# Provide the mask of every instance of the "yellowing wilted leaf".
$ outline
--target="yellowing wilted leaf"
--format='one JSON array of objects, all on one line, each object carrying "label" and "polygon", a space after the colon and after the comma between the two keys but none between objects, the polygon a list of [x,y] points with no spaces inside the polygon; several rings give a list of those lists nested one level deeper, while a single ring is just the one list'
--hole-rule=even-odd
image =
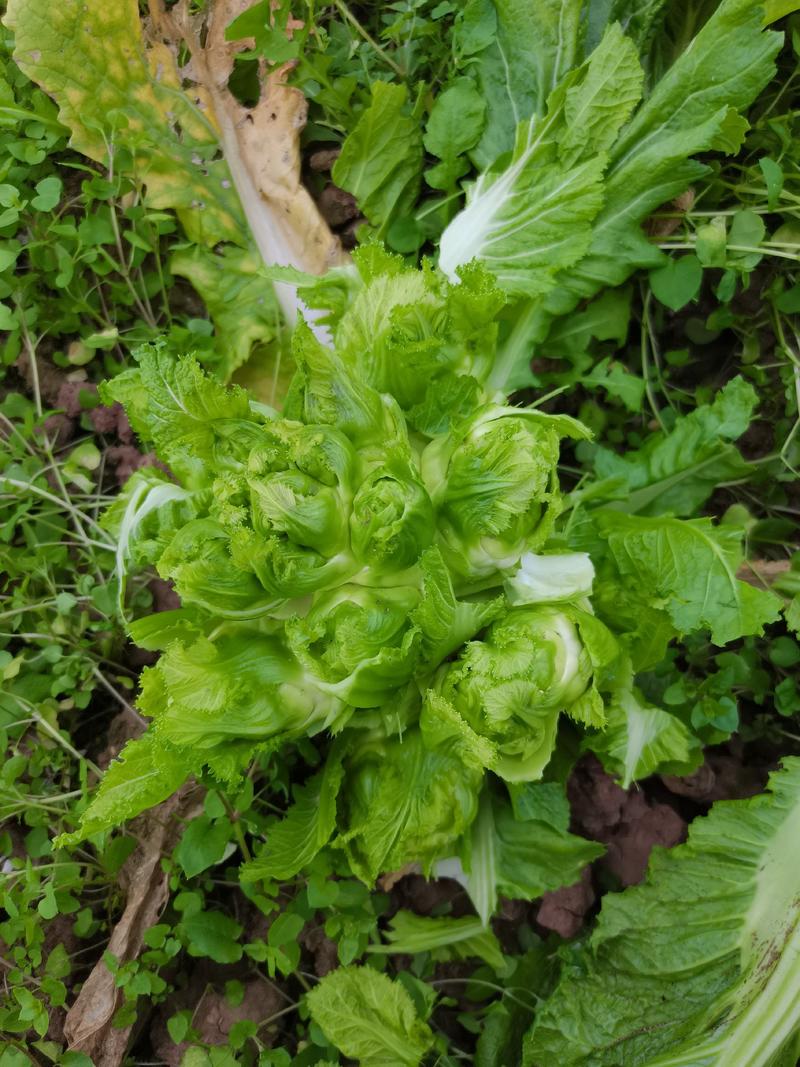
[{"label": "yellowing wilted leaf", "polygon": [[[53,97],[76,150],[115,171],[124,170],[142,182],[148,203],[158,209],[175,209],[191,242],[210,247],[227,241],[273,265],[291,266],[315,275],[347,259],[300,179],[299,136],[306,122],[307,105],[301,92],[285,84],[286,68],[261,74],[262,95],[253,109],[242,106],[227,88],[236,53],[248,43],[225,41],[225,27],[251,5],[252,0],[211,0],[201,14],[191,14],[187,0],[166,9],[160,0],[151,0],[149,18],[141,21],[137,0],[9,0],[5,22],[15,33],[15,59],[24,72]],[[256,300],[244,313],[251,324],[260,319],[266,299],[254,284],[251,255],[239,257],[248,266],[238,287],[240,312],[246,292]],[[226,378],[247,355],[239,339],[223,338],[219,346],[231,356],[218,370]],[[295,287],[281,282],[274,289],[287,321],[293,322],[299,305]],[[236,257],[225,251],[218,272],[236,270]],[[227,328],[210,306],[218,330]],[[255,334],[263,340],[263,321]],[[267,281],[262,292],[271,295]]]}]

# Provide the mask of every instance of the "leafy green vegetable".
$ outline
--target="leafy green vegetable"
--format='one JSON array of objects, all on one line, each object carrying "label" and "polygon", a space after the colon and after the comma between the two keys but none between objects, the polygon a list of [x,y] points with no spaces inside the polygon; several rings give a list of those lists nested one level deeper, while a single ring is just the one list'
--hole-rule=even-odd
[{"label": "leafy green vegetable", "polygon": [[347,1056],[356,1059],[367,1067],[387,1067],[398,1064],[416,1067],[433,1045],[433,1035],[428,1025],[417,1017],[412,1000],[403,986],[369,967],[347,967],[338,969],[325,977],[306,997],[311,1016],[335,1045]]},{"label": "leafy green vegetable", "polygon": [[271,828],[266,844],[254,858],[241,869],[241,877],[244,882],[266,879],[282,880],[290,878],[307,866],[329,839],[334,829],[336,816],[336,798],[343,774],[340,760],[330,759],[323,770],[296,791],[295,799],[285,818]]},{"label": "leafy green vegetable", "polygon": [[453,279],[455,268],[476,258],[486,263],[506,290],[517,295],[533,296],[550,289],[555,272],[578,261],[588,248],[591,232],[590,224],[602,205],[601,180],[608,148],[640,98],[642,73],[635,50],[616,25],[609,30],[584,67],[570,74],[549,97],[547,114],[520,124],[511,158],[497,169],[484,172],[469,193],[467,206],[442,235],[440,246],[440,266]]},{"label": "leafy green vegetable", "polygon": [[333,169],[333,177],[337,184],[353,194],[370,222],[383,232],[391,219],[400,217],[408,211],[416,199],[422,174],[423,156],[422,136],[417,121],[408,112],[406,87],[377,81],[372,84],[372,101],[346,140]]},{"label": "leafy green vegetable", "polygon": [[504,970],[504,959],[497,939],[478,917],[451,918],[447,917],[434,918],[416,915],[412,912],[400,910],[394,917],[385,933],[389,945],[371,946],[369,950],[372,954],[416,953],[431,952],[434,959],[465,959],[479,957],[496,970]]},{"label": "leafy green vegetable", "polygon": [[599,755],[609,770],[620,778],[624,789],[638,780],[645,779],[657,769],[662,773],[687,774],[696,768],[702,757],[699,743],[680,719],[666,711],[647,704],[637,692],[621,691],[606,705],[607,729],[596,738],[587,738],[585,744]]},{"label": "leafy green vegetable", "polygon": [[[564,711],[581,721],[603,721],[602,700],[592,687],[594,666],[604,666],[617,650],[613,638],[601,625],[575,608],[538,606],[516,608],[490,627],[483,640],[469,643],[455,662],[441,669],[423,710],[421,722],[423,734],[438,740],[446,738],[467,758],[486,765],[509,782],[539,779],[554,750],[559,713]],[[584,639],[584,622],[588,627],[589,647]]]},{"label": "leafy green vegetable", "polygon": [[471,0],[465,5],[461,23],[456,26],[456,46],[467,59],[467,66],[476,78],[483,98],[487,101],[487,122],[482,138],[471,155],[479,167],[486,167],[512,148],[518,123],[531,115],[542,112],[549,94],[576,62],[579,51],[581,3],[575,0],[564,3],[552,0],[533,6],[514,0]]},{"label": "leafy green vegetable", "polygon": [[800,793],[800,760],[790,759],[770,778],[770,792],[749,800],[718,803],[707,817],[694,821],[686,845],[654,852],[646,883],[606,897],[596,928],[587,945],[563,963],[560,982],[552,996],[540,1007],[526,1042],[523,1062],[529,1067],[560,1061],[566,1064],[725,1064],[737,1061],[762,1064],[788,1064],[795,1058],[798,1017],[798,874],[793,860]]},{"label": "leafy green vegetable", "polygon": [[455,426],[450,434],[433,440],[421,457],[422,475],[441,517],[441,547],[446,560],[455,572],[467,578],[481,578],[499,568],[508,568],[518,561],[526,548],[540,547],[552,531],[560,502],[554,478],[560,436],[585,437],[586,429],[566,416],[550,416],[509,407],[490,406],[478,410],[471,419]]},{"label": "leafy green vegetable", "polygon": [[772,75],[774,57],[780,46],[780,36],[761,30],[761,9],[747,0],[723,0],[692,42],[658,82],[611,149],[603,206],[593,225],[590,249],[580,263],[558,278],[560,287],[550,303],[551,310],[564,315],[578,300],[595,294],[601,285],[620,285],[636,267],[658,265],[661,256],[647,240],[639,225],[647,214],[676,196],[705,173],[706,168],[689,157],[709,149],[728,151],[738,148],[743,126],[737,112],[748,106]]},{"label": "leafy green vegetable", "polygon": [[509,803],[486,789],[482,795],[478,815],[469,834],[463,838],[461,860],[445,860],[437,866],[438,876],[456,877],[464,883],[479,915],[486,924],[494,911],[499,894],[513,898],[532,899],[549,890],[576,883],[584,866],[603,853],[603,847],[568,833],[566,829],[539,818],[521,820],[516,818]]},{"label": "leafy green vegetable", "polygon": [[742,559],[741,530],[735,526],[715,525],[708,519],[677,520],[672,518],[646,518],[601,510],[596,517],[597,528],[605,540],[624,587],[653,607],[665,608],[677,632],[685,634],[701,627],[709,628],[714,644],[723,645],[747,633],[760,632],[764,625],[777,619],[780,607],[779,600],[773,593],[737,580],[736,573]]},{"label": "leafy green vegetable", "polygon": [[412,730],[397,738],[369,735],[355,742],[354,752],[344,765],[348,783],[341,800],[340,833],[336,843],[345,849],[353,871],[367,883],[372,883],[380,872],[397,870],[410,862],[419,862],[426,873],[430,872],[436,860],[450,851],[475,817],[482,773],[474,767],[466,765],[444,747],[427,746],[419,730]]},{"label": "leafy green vegetable", "polygon": [[63,848],[96,833],[109,829],[168,798],[182,785],[191,772],[193,761],[182,758],[175,752],[158,752],[151,733],[137,740],[130,741],[119,758],[111,763],[91,804],[90,810],[82,817],[80,830],[72,834],[61,835],[60,843]]},{"label": "leafy green vegetable", "polygon": [[[792,6],[725,0],[670,5],[661,0],[400,0],[389,5],[292,5],[289,0],[175,0],[149,8],[68,1],[55,13],[12,2],[18,57],[53,98],[0,55],[0,319],[3,362],[31,394],[2,399],[0,727],[9,752],[0,772],[2,920],[11,991],[0,1009],[1,1067],[23,1067],[34,1056],[79,1067],[90,1058],[56,1041],[68,1002],[64,1043],[85,1047],[73,1023],[105,1010],[92,989],[102,973],[108,1020],[88,1041],[143,1052],[132,1030],[177,980],[187,997],[165,1027],[189,1067],[334,1063],[340,1055],[369,1062],[520,1064],[523,1033],[536,1017],[534,1062],[728,1063],[793,1067],[798,1053],[790,815],[776,830],[775,795],[739,807],[714,849],[698,849],[714,812],[641,894],[607,899],[598,928],[558,948],[533,933],[600,892],[630,839],[625,801],[584,752],[627,788],[651,776],[698,774],[643,783],[637,807],[658,819],[665,790],[724,792],[730,758],[756,751],[775,761],[797,736],[798,592],[793,480],[800,461],[794,314],[800,310],[793,21],[771,87],[744,118],[783,38],[762,29]],[[332,175],[354,191],[373,233],[346,263],[312,205]],[[248,957],[288,999],[261,1012],[252,975],[192,995],[191,956],[229,967]],[[133,702],[149,723],[91,792],[113,700],[131,723]],[[604,810],[570,812],[570,800],[590,782],[624,807],[618,827],[597,827]],[[125,835],[108,831],[174,792],[168,821],[156,810]],[[142,896],[145,881],[172,894],[155,927]],[[96,405],[92,382],[125,369],[100,398],[126,407],[138,442],[118,409]],[[602,847],[568,832],[574,824],[611,841],[608,861],[589,871]],[[303,1001],[309,954],[318,972],[345,966]],[[223,1045],[209,1045],[205,1022],[236,1017]],[[159,660],[140,674],[124,634]],[[95,977],[82,970],[106,943],[110,915],[119,919]],[[136,471],[111,502],[110,488],[147,454],[159,464]],[[422,886],[433,873],[457,878],[480,912],[455,885]],[[738,731],[734,754],[700,755]],[[158,613],[167,584],[182,606]],[[166,337],[128,365],[130,348]],[[721,523],[698,515],[725,499]],[[564,888],[537,909],[522,902]],[[54,855],[90,835],[90,848]]]},{"label": "leafy green vegetable", "polygon": [[623,501],[616,506],[619,510],[650,516],[668,514],[690,517],[701,507],[718,484],[746,476],[750,467],[731,442],[741,436],[749,426],[757,400],[755,389],[740,376],[728,383],[711,404],[698,406],[687,416],[678,418],[670,432],[650,435],[641,450],[619,457],[607,449],[598,449],[593,463],[597,477],[618,480]]}]

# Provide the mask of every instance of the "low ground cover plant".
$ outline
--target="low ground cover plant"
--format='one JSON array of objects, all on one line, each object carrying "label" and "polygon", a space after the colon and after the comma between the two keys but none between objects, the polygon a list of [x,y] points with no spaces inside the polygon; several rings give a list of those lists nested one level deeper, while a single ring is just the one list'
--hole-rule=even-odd
[{"label": "low ground cover plant", "polygon": [[406,0],[381,8],[216,1],[140,5],[8,0],[0,128],[4,342],[2,692],[5,919],[2,924],[4,1067],[32,1064],[452,1064],[793,1064],[798,1057],[798,874],[793,860],[798,808],[800,557],[797,553],[798,358],[795,4],[724,0],[686,11],[663,4]]}]

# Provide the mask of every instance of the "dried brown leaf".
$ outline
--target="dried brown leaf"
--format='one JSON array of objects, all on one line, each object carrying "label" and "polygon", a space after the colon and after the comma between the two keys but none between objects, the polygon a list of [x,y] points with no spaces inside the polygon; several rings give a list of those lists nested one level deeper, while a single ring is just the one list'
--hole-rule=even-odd
[{"label": "dried brown leaf", "polygon": [[789,570],[792,564],[787,560],[776,561],[760,560],[748,560],[741,565],[737,573],[738,579],[758,588],[770,587],[776,579]]},{"label": "dried brown leaf", "polygon": [[[219,131],[220,143],[252,236],[265,263],[295,267],[308,273],[319,274],[348,260],[301,180],[300,135],[307,119],[307,102],[301,92],[285,83],[292,64],[287,64],[267,73],[262,64],[260,75],[261,94],[253,108],[242,106],[227,87],[237,53],[253,44],[247,41],[226,42],[225,29],[236,17],[251,6],[251,0],[216,0],[202,17],[190,14],[187,0],[182,0],[167,13],[160,0],[152,6],[155,28],[174,45],[181,41],[188,49],[192,60],[182,74],[191,78],[211,108]],[[285,314],[291,321],[296,311],[296,299],[293,286],[278,285],[278,296]]]},{"label": "dried brown leaf", "polygon": [[[261,96],[255,108],[243,107],[227,88],[235,57],[246,43],[225,41],[225,29],[253,0],[209,0],[200,14],[190,13],[188,0],[180,0],[168,10],[162,0],[151,0],[149,19],[141,22],[137,0],[58,0],[9,0],[4,21],[16,34],[15,59],[23,71],[57,100],[60,120],[71,130],[71,142],[78,151],[110,167],[122,148],[129,154],[152,207],[176,209],[191,240],[209,247],[228,240],[246,249],[256,246],[265,264],[291,266],[315,275],[347,259],[301,181],[299,139],[308,110],[302,92],[285,84],[287,68],[261,72]],[[281,285],[278,295],[286,317],[292,322],[298,307],[294,286]],[[179,67],[187,51],[191,61]]]},{"label": "dried brown leaf", "polygon": [[[202,792],[195,784],[188,784],[166,801],[142,815],[131,827],[139,839],[139,844],[120,871],[120,883],[126,894],[125,908],[111,935],[107,950],[123,963],[136,958],[141,950],[145,931],[156,922],[168,899],[168,877],[161,868],[160,858],[173,848],[180,832],[182,821],[198,815],[202,809]],[[122,991],[116,987],[113,976],[102,959],[94,967],[67,1015],[64,1031],[70,1049],[89,1055],[95,1067],[119,1067],[124,1058],[132,1028],[113,1028],[112,1020],[122,1001]]]},{"label": "dried brown leaf", "polygon": [[421,867],[419,863],[415,862],[409,862],[399,869],[382,874],[378,879],[377,883],[382,892],[388,892],[400,881],[408,875],[421,873]]}]

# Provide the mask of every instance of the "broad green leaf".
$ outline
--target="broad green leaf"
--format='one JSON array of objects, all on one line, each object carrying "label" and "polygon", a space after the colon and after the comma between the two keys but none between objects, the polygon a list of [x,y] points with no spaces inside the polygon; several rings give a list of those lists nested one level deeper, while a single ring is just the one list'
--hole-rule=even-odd
[{"label": "broad green leaf", "polygon": [[283,820],[268,829],[266,844],[253,859],[241,868],[240,877],[245,883],[267,879],[286,880],[293,877],[308,864],[328,841],[334,829],[336,816],[336,800],[343,774],[341,761],[330,757],[325,768],[304,785],[295,791],[295,799]]},{"label": "broad green leaf", "polygon": [[[280,323],[280,312],[272,286],[259,272],[261,261],[254,252],[226,245],[219,255],[197,246],[173,252],[169,263],[172,273],[187,278],[201,296],[215,327],[215,349],[218,361],[213,369],[216,375],[224,381],[229,380],[234,371],[247,361],[253,348],[277,339]],[[262,366],[261,373],[269,373]]]},{"label": "broad green leaf", "polygon": [[184,917],[175,929],[186,941],[189,955],[195,957],[207,957],[220,964],[229,964],[238,962],[243,956],[243,947],[239,941],[243,928],[231,917],[219,911],[197,911]]},{"label": "broad green leaf", "polygon": [[561,84],[549,99],[547,114],[519,123],[513,154],[482,174],[468,192],[467,207],[449,224],[440,241],[440,267],[455,282],[457,267],[477,259],[490,269],[503,289],[514,295],[536,296],[550,290],[556,272],[577,262],[587,252],[591,239],[591,223],[602,205],[602,176],[608,159],[605,152],[634,107],[641,93],[641,71],[635,51],[616,28],[609,31],[586,64]]},{"label": "broad green leaf", "polygon": [[703,270],[697,256],[689,255],[668,258],[664,265],[650,272],[649,278],[651,289],[658,300],[673,311],[677,311],[681,309],[698,295],[702,281]]},{"label": "broad green leaf", "polygon": [[764,24],[768,25],[800,9],[800,3],[796,0],[764,0]]},{"label": "broad green leaf", "polygon": [[692,735],[680,719],[661,709],[648,704],[634,691],[621,691],[606,703],[607,727],[599,734],[586,736],[584,746],[598,754],[608,770],[620,779],[624,788],[654,773],[689,774],[701,761],[702,755],[699,741]]},{"label": "broad green leaf", "polygon": [[456,281],[456,268],[476,259],[492,271],[503,289],[512,294],[537,295],[550,289],[555,271],[577,261],[588,248],[591,233],[589,225],[602,203],[601,180],[605,160],[591,159],[566,171],[548,158],[550,142],[537,121],[521,125],[509,166],[498,172],[484,172],[470,189],[467,205],[443,233],[440,244],[440,266],[452,280]]},{"label": "broad green leaf", "polygon": [[461,155],[474,146],[481,134],[485,123],[486,104],[469,78],[459,78],[437,96],[427,122],[423,139],[426,150],[441,159],[446,159]]},{"label": "broad green leaf", "polygon": [[423,161],[422,135],[417,120],[408,113],[406,87],[375,80],[372,85],[372,98],[370,104],[346,139],[334,166],[332,176],[337,185],[349,191],[357,200],[360,208],[372,224],[383,230],[393,218],[400,217],[412,207],[419,190]]},{"label": "broad green leaf", "polygon": [[694,820],[686,845],[653,852],[646,883],[606,897],[594,932],[587,945],[565,960],[558,987],[539,1009],[525,1044],[524,1067],[548,1067],[555,1062],[570,1067],[617,1067],[622,1063],[637,1067],[790,1067],[796,1059],[800,1009],[800,872],[797,862],[797,828],[800,817],[800,760],[791,758],[771,778],[768,792],[748,800],[716,803],[707,817]]},{"label": "broad green leaf", "polygon": [[620,284],[638,267],[659,266],[663,258],[640,228],[649,213],[673,199],[704,174],[706,168],[690,158],[706,150],[733,147],[723,136],[730,126],[731,115],[748,107],[772,76],[775,56],[781,44],[781,35],[762,31],[762,8],[750,0],[724,0],[692,41],[657,84],[613,147],[605,187],[604,204],[594,223],[589,253],[577,264],[559,275],[558,286],[546,304],[550,313],[565,315],[581,300],[593,295],[603,286]]},{"label": "broad green leaf", "polygon": [[211,244],[221,240],[240,241],[247,228],[225,159],[218,157],[218,133],[189,94],[183,91],[174,55],[164,44],[145,44],[136,1],[67,0],[54,6],[45,0],[10,0],[5,20],[15,35],[15,58],[22,70],[57,100],[60,121],[71,130],[71,144],[77,151],[103,164],[109,160],[111,149],[128,151],[136,160],[137,173],[147,186],[149,201],[154,208],[176,208],[193,239]]},{"label": "broad green leaf", "polygon": [[544,111],[549,94],[576,62],[580,32],[581,0],[544,0],[534,4],[519,0],[470,0],[464,11],[464,24],[456,33],[456,47],[466,40],[474,71],[487,106],[487,122],[480,141],[471,154],[476,165],[484,169],[513,147],[518,124]]},{"label": "broad green leaf", "polygon": [[462,862],[447,860],[437,866],[438,876],[458,876],[465,884],[476,910],[484,923],[488,923],[495,909],[498,895],[519,899],[532,900],[544,893],[576,882],[584,866],[603,854],[603,847],[567,832],[547,820],[538,819],[520,820],[516,818],[508,801],[495,797],[487,787],[482,794],[478,816],[464,841]]},{"label": "broad green leaf", "polygon": [[311,1017],[328,1039],[346,1056],[356,1060],[364,1067],[417,1067],[433,1045],[434,1037],[428,1025],[419,1019],[410,996],[403,986],[369,967],[342,967],[327,975],[305,998]]},{"label": "broad green leaf", "polygon": [[672,518],[643,518],[604,510],[596,514],[596,523],[602,537],[607,540],[612,557],[625,586],[629,586],[635,597],[643,599],[652,606],[665,609],[678,632],[684,634],[707,628],[715,645],[723,645],[744,635],[762,633],[764,625],[778,618],[781,601],[776,595],[737,580],[736,573],[743,557],[741,528],[731,526],[714,526],[710,519],[679,520]]},{"label": "broad green leaf", "polygon": [[620,456],[603,447],[597,449],[594,460],[595,474],[602,479],[616,479],[622,501],[612,506],[617,510],[651,516],[665,514],[688,516],[696,514],[719,483],[747,477],[752,468],[731,443],[747,430],[757,403],[756,391],[745,379],[738,377],[727,383],[712,403],[698,406],[687,416],[679,417],[671,431],[650,434],[641,448]]},{"label": "broad green leaf", "polygon": [[186,761],[179,753],[163,750],[156,751],[156,743],[152,734],[148,733],[140,739],[129,741],[120,754],[109,766],[87,809],[82,813],[79,829],[69,834],[62,834],[57,840],[57,847],[71,847],[93,834],[115,827],[165,800],[181,786],[190,774],[194,761]]},{"label": "broad green leaf", "polygon": [[443,960],[481,958],[496,971],[502,971],[505,967],[505,961],[498,941],[493,932],[484,925],[480,918],[467,916],[462,918],[420,916],[400,909],[392,919],[384,933],[389,945],[371,945],[367,951],[372,954],[415,954],[430,951],[434,960]]},{"label": "broad green leaf", "polygon": [[205,815],[201,815],[190,822],[184,831],[180,841],[175,849],[174,856],[188,878],[193,877],[222,860],[231,837],[232,831],[230,823],[225,820],[213,822]]}]

